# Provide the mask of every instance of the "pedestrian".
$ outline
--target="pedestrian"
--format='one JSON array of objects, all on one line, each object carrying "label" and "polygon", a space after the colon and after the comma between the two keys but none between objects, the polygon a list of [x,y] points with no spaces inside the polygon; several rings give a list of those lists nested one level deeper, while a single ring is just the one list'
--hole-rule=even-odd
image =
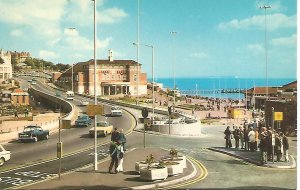
[{"label": "pedestrian", "polygon": [[262,164],[266,164],[267,162],[267,137],[268,135],[265,127],[262,127],[262,132],[260,134],[260,141],[259,146],[261,154],[261,162]]},{"label": "pedestrian", "polygon": [[117,172],[122,172],[124,171],[123,168],[124,152],[124,147],[120,141],[119,140],[117,144],[118,158],[119,160],[117,170],[116,168]]},{"label": "pedestrian", "polygon": [[194,112],[195,110],[193,106],[192,111],[192,115],[194,115]]},{"label": "pedestrian", "polygon": [[126,141],[126,138],[124,132],[123,134],[123,129],[120,129],[119,135],[119,139],[118,139],[121,143],[123,147],[124,151],[126,151],[125,145]]},{"label": "pedestrian", "polygon": [[278,133],[276,133],[275,136],[275,148],[274,146],[277,159],[277,162],[280,162],[282,157],[283,149],[283,145],[281,135],[280,137]]},{"label": "pedestrian", "polygon": [[241,148],[242,149],[244,149],[244,142],[245,144],[244,139],[244,131],[242,126],[239,127],[240,134]]},{"label": "pedestrian", "polygon": [[267,133],[267,154],[268,160],[273,160],[273,153],[272,138],[272,131],[271,127],[269,127]]},{"label": "pedestrian", "polygon": [[116,142],[119,140],[119,133],[117,128],[115,128],[111,135],[111,141]]},{"label": "pedestrian", "polygon": [[249,142],[248,137],[248,129],[246,124],[244,127],[244,135],[245,149],[246,150],[248,151],[249,149],[249,145],[248,140]]},{"label": "pedestrian", "polygon": [[226,140],[226,148],[231,148],[232,146],[231,142],[232,134],[230,130],[230,128],[228,125],[225,131],[224,130],[225,137],[224,137]]},{"label": "pedestrian", "polygon": [[240,131],[238,127],[235,127],[234,130],[233,134],[234,133],[233,137],[234,135],[235,143],[235,148],[239,148],[240,133]]},{"label": "pedestrian", "polygon": [[258,128],[254,128],[255,136],[254,150],[257,151],[258,149],[258,143],[259,137]]},{"label": "pedestrian", "polygon": [[252,153],[254,151],[255,141],[255,131],[254,133],[253,127],[248,128],[250,129],[250,130],[248,134],[248,138],[249,142],[250,150]]},{"label": "pedestrian", "polygon": [[282,133],[281,134],[282,138],[283,150],[285,160],[283,161],[288,162],[289,162],[289,156],[288,152],[289,146],[288,138]]},{"label": "pedestrian", "polygon": [[20,118],[18,117],[18,113],[15,109],[14,116],[15,114],[15,118]]},{"label": "pedestrian", "polygon": [[112,173],[112,169],[114,165],[115,167],[115,173],[119,172],[117,171],[118,165],[118,153],[117,146],[116,142],[111,142],[109,150],[111,158],[111,162],[109,168],[109,173]]},{"label": "pedestrian", "polygon": [[29,117],[28,116],[29,111],[27,107],[25,110],[25,117]]}]

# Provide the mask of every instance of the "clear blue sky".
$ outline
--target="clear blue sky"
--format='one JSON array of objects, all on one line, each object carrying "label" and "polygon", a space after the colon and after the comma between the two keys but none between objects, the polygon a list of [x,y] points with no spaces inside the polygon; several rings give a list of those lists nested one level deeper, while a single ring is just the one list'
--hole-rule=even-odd
[{"label": "clear blue sky", "polygon": [[[296,78],[296,72],[297,60],[296,56],[297,38],[297,0],[291,0],[144,0],[140,0],[140,43],[148,44],[155,46],[155,57],[156,77],[173,77],[172,64],[175,59],[175,77],[194,77],[229,76],[261,78],[265,78],[265,62],[264,9],[259,9],[261,5],[271,5],[272,9],[267,9],[267,21],[268,71],[269,78]],[[33,57],[40,58],[57,63],[67,63],[85,61],[93,58],[93,3],[89,0],[0,0],[0,10],[0,49],[15,51],[29,51]],[[131,59],[136,60],[136,47],[131,44],[137,40],[137,0],[97,0],[98,22],[98,59],[107,59],[109,49],[113,50],[115,59]],[[143,65],[141,69],[151,75],[151,49],[146,47],[140,47],[140,61]],[[170,35],[171,30],[178,33],[174,36]],[[67,30],[71,27],[75,27],[76,31]]]}]

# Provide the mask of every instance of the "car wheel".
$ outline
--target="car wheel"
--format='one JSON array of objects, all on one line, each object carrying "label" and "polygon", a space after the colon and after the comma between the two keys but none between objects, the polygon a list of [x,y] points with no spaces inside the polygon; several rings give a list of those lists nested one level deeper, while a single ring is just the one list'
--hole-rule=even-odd
[{"label": "car wheel", "polygon": [[48,140],[49,139],[49,135],[47,135],[49,134],[45,135],[45,140]]},{"label": "car wheel", "polygon": [[33,137],[33,141],[36,142],[38,141],[37,137]]},{"label": "car wheel", "polygon": [[3,159],[5,158],[1,158],[0,161],[0,166],[4,165],[5,160]]}]

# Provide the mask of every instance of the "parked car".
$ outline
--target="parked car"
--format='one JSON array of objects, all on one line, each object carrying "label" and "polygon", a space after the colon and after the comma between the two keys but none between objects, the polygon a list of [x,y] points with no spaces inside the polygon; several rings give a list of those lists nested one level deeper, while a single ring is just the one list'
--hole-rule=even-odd
[{"label": "parked car", "polygon": [[0,166],[4,165],[5,162],[9,160],[10,160],[11,156],[11,152],[4,149],[4,148],[1,144],[0,147]]},{"label": "parked car", "polygon": [[78,116],[77,120],[75,122],[75,126],[78,127],[83,126],[87,127],[87,126],[91,125],[92,121],[92,119],[87,115],[86,114]]},{"label": "parked car", "polygon": [[45,139],[46,141],[49,137],[49,130],[44,130],[39,126],[34,126],[30,125],[26,127],[25,127],[22,133],[19,133],[19,141],[23,142],[26,141],[32,141],[37,142],[39,140]]},{"label": "parked car", "polygon": [[120,107],[116,106],[112,106],[111,109],[111,116],[122,116],[122,109],[121,111]]},{"label": "parked car", "polygon": [[[107,135],[112,133],[113,127],[114,126],[110,125],[107,121],[99,121],[101,122],[97,122],[96,129],[97,136],[107,136]],[[93,137],[94,137],[95,131],[93,126],[89,131],[89,135]]]},{"label": "parked car", "polygon": [[36,85],[37,84],[36,81],[32,81],[31,83],[32,85]]}]

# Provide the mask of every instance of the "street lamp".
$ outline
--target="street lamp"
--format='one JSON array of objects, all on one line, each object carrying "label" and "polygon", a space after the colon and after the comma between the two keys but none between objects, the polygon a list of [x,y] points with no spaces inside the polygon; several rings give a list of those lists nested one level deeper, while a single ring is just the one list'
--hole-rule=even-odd
[{"label": "street lamp", "polygon": [[265,60],[266,72],[265,70],[266,74],[266,102],[268,99],[268,65],[267,60],[268,62],[267,57],[268,59],[267,50],[267,30],[266,32],[267,28],[266,13],[267,8],[268,9],[272,7],[268,5],[266,5],[258,7],[265,10],[264,13],[265,11]]},{"label": "street lamp", "polygon": [[[72,92],[74,92],[74,82],[73,79],[74,81],[73,72],[74,74],[73,68],[74,64],[72,61],[72,67],[71,65],[72,69]],[[72,31],[72,32],[76,30],[76,28],[72,27],[71,28],[67,28]]]},{"label": "street lamp", "polygon": [[[172,52],[173,58],[173,99],[174,97],[173,102],[173,106],[175,106],[175,65],[174,56],[174,52]],[[175,37],[175,35],[178,33],[175,31],[171,31],[170,34]],[[174,44],[174,39],[173,41],[173,46]],[[172,50],[174,51],[174,46]]]},{"label": "street lamp", "polygon": [[[94,104],[97,105],[97,69],[96,52],[96,47],[97,49],[96,42],[96,7],[96,0],[92,0],[94,3]],[[98,169],[98,165],[97,167],[98,162],[97,147],[97,133],[96,129],[97,123],[97,115],[95,115],[94,120],[94,170],[97,171]]]},{"label": "street lamp", "polygon": [[139,105],[139,45],[140,41],[139,30],[140,25],[139,27],[140,18],[139,20],[140,14],[140,2],[141,1],[137,0],[137,65],[138,63],[137,68],[137,100],[136,104]]},{"label": "street lamp", "polygon": [[[147,47],[150,47],[152,50],[152,117],[154,117],[154,109],[155,105],[153,104],[155,104],[154,97],[154,46],[145,44],[139,44],[140,45]],[[137,43],[133,43],[133,45],[137,45],[136,46],[138,45]]]}]

